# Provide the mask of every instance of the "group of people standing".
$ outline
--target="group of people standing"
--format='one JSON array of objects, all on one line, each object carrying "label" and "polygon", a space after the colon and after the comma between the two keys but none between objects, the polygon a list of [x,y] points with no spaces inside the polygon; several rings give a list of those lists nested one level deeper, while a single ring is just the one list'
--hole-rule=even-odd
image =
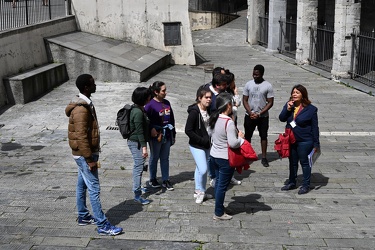
[{"label": "group of people standing", "polygon": [[[189,147],[196,164],[195,175],[195,189],[194,196],[198,205],[208,198],[206,191],[207,175],[211,178],[211,186],[215,188],[215,213],[213,218],[219,220],[228,220],[233,217],[226,213],[223,205],[226,191],[230,183],[237,184],[242,184],[233,177],[234,169],[229,165],[228,156],[228,148],[239,148],[246,138],[250,143],[254,132],[258,128],[261,144],[261,162],[264,167],[269,167],[267,155],[269,120],[269,111],[272,107],[274,102],[274,95],[272,85],[263,78],[265,70],[262,65],[256,65],[253,70],[253,79],[245,84],[243,91],[243,105],[246,111],[244,121],[245,134],[237,129],[237,109],[241,104],[236,85],[234,74],[224,68],[218,67],[213,70],[213,77],[211,82],[198,88],[196,96],[196,103],[188,107],[188,116],[184,132],[189,136]],[[290,99],[281,112],[279,118],[283,122],[287,122],[286,128],[291,128],[295,134],[296,142],[291,147],[291,153],[289,159],[289,179],[286,184],[281,190],[286,191],[296,188],[296,181],[299,161],[303,172],[303,183],[298,194],[304,194],[309,192],[311,170],[308,160],[308,155],[312,150],[316,151],[320,150],[317,108],[311,104],[305,87],[301,85],[295,85],[292,90]]]},{"label": "group of people standing", "polygon": [[[234,178],[234,169],[228,163],[228,148],[239,148],[247,139],[250,143],[254,130],[258,128],[261,144],[262,165],[268,168],[267,152],[269,120],[269,110],[273,105],[274,96],[271,84],[263,79],[264,69],[263,65],[256,65],[253,70],[253,79],[245,84],[242,100],[246,112],[244,122],[245,133],[237,129],[237,109],[242,103],[236,86],[234,73],[220,67],[214,69],[212,81],[199,87],[196,94],[196,102],[188,107],[188,116],[185,128],[185,132],[189,138],[189,147],[196,164],[194,175],[195,184],[194,199],[199,204],[211,196],[205,192],[209,175],[210,185],[214,188],[215,208],[213,220],[228,220],[233,217],[225,212],[224,203],[225,195],[229,184],[238,185],[242,182]],[[166,83],[157,80],[149,88],[137,87],[132,94],[133,107],[130,114],[130,128],[132,132],[127,143],[133,158],[133,183],[134,201],[146,206],[150,201],[142,196],[143,188],[141,183],[143,171],[147,168],[146,160],[148,156],[147,144],[150,148],[149,171],[149,187],[156,188],[162,187],[170,191],[175,190],[169,179],[169,161],[170,149],[176,140],[175,120],[170,102],[165,99],[167,92]],[[98,234],[113,235],[120,234],[124,229],[110,224],[101,208],[99,179],[98,175],[100,144],[99,127],[94,106],[90,98],[96,90],[95,80],[90,74],[83,74],[77,78],[76,85],[80,93],[67,106],[65,112],[69,118],[68,137],[73,157],[78,167],[77,195],[78,225],[97,224]],[[297,188],[297,179],[298,161],[302,165],[303,182],[298,194],[304,194],[309,192],[311,172],[307,156],[312,150],[316,151],[320,150],[317,108],[311,104],[305,87],[297,84],[292,90],[290,99],[285,105],[279,116],[280,121],[286,122],[286,128],[291,128],[297,141],[291,146],[291,153],[289,159],[289,180],[281,190],[286,191]],[[86,194],[88,190],[93,213],[91,216],[86,205]],[[157,179],[157,164],[160,159],[161,185]]]}]

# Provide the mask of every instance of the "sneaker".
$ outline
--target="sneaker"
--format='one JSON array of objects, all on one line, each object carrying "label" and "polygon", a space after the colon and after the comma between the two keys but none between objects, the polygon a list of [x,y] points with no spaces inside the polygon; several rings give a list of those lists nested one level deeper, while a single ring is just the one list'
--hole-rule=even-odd
[{"label": "sneaker", "polygon": [[305,194],[309,192],[310,191],[309,187],[306,187],[302,186],[298,192],[299,195]]},{"label": "sneaker", "polygon": [[93,216],[89,215],[89,216],[82,218],[83,217],[78,217],[78,224],[79,226],[94,225],[96,224],[96,220],[95,219]]},{"label": "sneaker", "polygon": [[295,184],[294,183],[290,183],[286,185],[281,188],[282,191],[286,191],[296,189],[297,188]]},{"label": "sneaker", "polygon": [[123,228],[114,226],[112,225],[107,221],[104,226],[103,228],[98,228],[98,233],[102,235],[112,235],[112,236],[120,234],[123,230]]},{"label": "sneaker", "polygon": [[141,187],[141,191],[143,195],[144,194],[150,192],[150,190],[146,187]]},{"label": "sneaker", "polygon": [[242,182],[238,180],[233,177],[232,176],[231,183],[233,185],[241,185]]},{"label": "sneaker", "polygon": [[262,158],[261,162],[264,167],[269,167],[269,163],[267,159],[266,158]]},{"label": "sneaker", "polygon": [[215,188],[216,178],[214,178],[210,180],[210,183],[209,183],[212,188]]},{"label": "sneaker", "polygon": [[170,182],[169,180],[165,180],[167,181],[163,181],[162,186],[164,188],[165,188],[169,191],[173,191],[174,189],[174,188]]},{"label": "sneaker", "polygon": [[205,196],[205,192],[199,192],[196,196],[196,203],[198,204],[202,204],[204,200]]},{"label": "sneaker", "polygon": [[[213,199],[213,195],[206,193],[205,194],[204,200],[205,198],[205,200],[208,199]],[[197,198],[198,196],[198,192],[195,192],[194,194],[194,198]]]},{"label": "sneaker", "polygon": [[215,220],[228,220],[232,219],[233,216],[229,215],[225,213],[221,216],[218,216],[214,215],[213,218]]},{"label": "sneaker", "polygon": [[143,205],[146,205],[150,203],[150,200],[142,198],[140,195],[139,197],[135,197],[134,200],[134,201],[139,203]]},{"label": "sneaker", "polygon": [[160,183],[155,179],[151,179],[149,182],[151,186],[151,187],[156,188],[157,188],[161,187]]}]

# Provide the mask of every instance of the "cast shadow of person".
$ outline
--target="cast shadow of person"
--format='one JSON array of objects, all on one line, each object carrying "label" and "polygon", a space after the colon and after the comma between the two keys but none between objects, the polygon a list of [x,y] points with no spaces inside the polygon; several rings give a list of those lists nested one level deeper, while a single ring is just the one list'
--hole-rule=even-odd
[{"label": "cast shadow of person", "polygon": [[269,206],[257,200],[261,198],[261,195],[257,194],[250,194],[246,196],[237,196],[230,198],[235,201],[233,201],[229,203],[227,207],[228,211],[231,215],[239,214],[244,212],[248,214],[253,214],[259,211],[269,211],[273,209]]},{"label": "cast shadow of person", "polygon": [[[318,190],[323,187],[327,185],[329,181],[329,178],[325,176],[320,173],[311,173],[310,186],[310,190]],[[303,174],[299,174],[297,177],[297,187],[302,185],[303,181]],[[284,185],[288,184],[288,180],[287,178],[284,182]]]},{"label": "cast shadow of person", "polygon": [[137,213],[143,211],[142,204],[137,203],[131,200],[126,200],[111,208],[105,213],[110,223],[114,225],[117,225],[123,221],[127,220],[128,218]]},{"label": "cast shadow of person", "polygon": [[[173,185],[180,183],[182,183],[188,181],[194,181],[194,171],[183,171],[185,172],[181,172],[176,175],[172,176],[170,176],[170,180]],[[145,192],[144,197],[148,197],[151,195],[159,195],[166,192],[167,191],[166,188],[160,187],[155,187],[157,188],[151,187],[151,186],[148,180],[144,183],[144,187],[145,187],[147,191]],[[161,184],[161,182],[159,179],[159,183]]]},{"label": "cast shadow of person", "polygon": [[[268,162],[273,162],[281,159],[280,158],[280,157],[278,153],[273,151],[274,152],[267,152],[267,158]],[[259,153],[258,158],[261,159],[262,155],[260,154]]]},{"label": "cast shadow of person", "polygon": [[310,179],[311,186],[310,184],[311,189],[319,190],[322,187],[326,186],[328,183],[329,182],[329,178],[325,176],[320,173],[312,173],[311,176],[311,181]]}]

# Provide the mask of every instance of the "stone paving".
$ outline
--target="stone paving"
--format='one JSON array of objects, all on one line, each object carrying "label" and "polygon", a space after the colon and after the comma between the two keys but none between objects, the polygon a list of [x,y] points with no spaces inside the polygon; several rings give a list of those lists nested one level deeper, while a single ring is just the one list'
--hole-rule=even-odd
[{"label": "stone paving", "polygon": [[[229,187],[226,197],[226,206],[234,213],[231,221],[213,221],[214,200],[209,200],[198,206],[193,198],[194,184],[193,176],[195,166],[188,147],[187,137],[183,132],[187,115],[186,106],[194,102],[194,95],[198,86],[210,80],[210,74],[204,72],[203,66],[172,66],[143,83],[107,82],[97,82],[97,91],[92,98],[97,110],[101,130],[102,146],[100,177],[103,209],[111,222],[124,228],[125,233],[114,237],[98,236],[94,226],[77,226],[75,200],[76,166],[71,156],[67,140],[67,119],[63,111],[71,98],[77,91],[73,79],[50,92],[38,100],[24,105],[14,105],[0,114],[0,140],[1,144],[0,183],[0,249],[7,249],[293,249],[375,249],[375,202],[374,187],[375,127],[374,97],[330,80],[263,51],[250,46],[245,41],[245,15],[224,26],[211,30],[194,32],[195,49],[208,63],[229,68],[236,76],[236,82],[241,92],[246,81],[250,79],[254,65],[260,63],[266,67],[265,78],[273,84],[275,92],[275,103],[270,113],[269,153],[270,167],[265,169],[259,162],[253,163],[250,170],[235,176],[242,181],[242,185]],[[153,201],[144,207],[134,202],[131,188],[132,158],[125,141],[120,136],[118,131],[106,129],[113,126],[117,110],[130,99],[133,89],[138,86],[147,86],[155,80],[166,81],[168,96],[176,115],[177,143],[172,147],[170,159],[171,180],[174,184],[175,191],[153,190],[147,197]],[[305,195],[298,195],[296,190],[285,192],[279,191],[288,175],[288,160],[278,160],[272,144],[285,125],[278,121],[278,115],[287,100],[293,84],[302,83],[308,88],[310,100],[319,108],[319,120],[322,154],[313,169],[312,191]],[[242,106],[239,110],[239,129],[243,128],[244,110]],[[256,151],[260,152],[259,138],[255,135],[252,143]],[[144,173],[144,183],[148,178],[148,173]]]}]

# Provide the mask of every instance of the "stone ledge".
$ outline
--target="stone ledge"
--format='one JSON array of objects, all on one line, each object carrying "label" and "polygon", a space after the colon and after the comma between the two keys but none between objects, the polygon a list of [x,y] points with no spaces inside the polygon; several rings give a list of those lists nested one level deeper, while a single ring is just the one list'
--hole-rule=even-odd
[{"label": "stone ledge", "polygon": [[64,63],[54,63],[42,66],[13,76],[4,78],[4,83],[9,102],[11,104],[24,104],[29,102],[47,93],[55,87],[69,80],[68,74]]}]

